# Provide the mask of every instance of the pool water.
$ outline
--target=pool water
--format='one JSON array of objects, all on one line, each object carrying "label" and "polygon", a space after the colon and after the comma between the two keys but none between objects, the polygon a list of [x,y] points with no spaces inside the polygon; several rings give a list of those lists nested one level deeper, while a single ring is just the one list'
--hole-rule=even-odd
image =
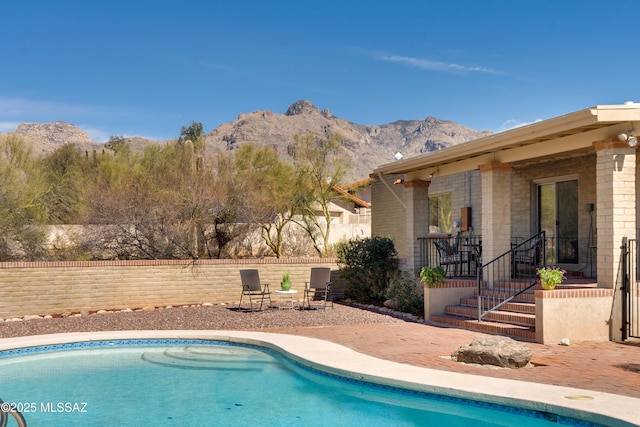
[{"label": "pool water", "polygon": [[37,349],[0,352],[0,398],[20,408],[29,426],[182,426],[247,425],[352,426],[365,423],[369,426],[416,426],[420,425],[447,426],[549,426],[558,424],[587,425],[570,419],[559,418],[545,414],[407,391],[329,376],[299,365],[272,351],[256,347],[192,340],[165,340],[161,341],[107,342],[53,346]]}]

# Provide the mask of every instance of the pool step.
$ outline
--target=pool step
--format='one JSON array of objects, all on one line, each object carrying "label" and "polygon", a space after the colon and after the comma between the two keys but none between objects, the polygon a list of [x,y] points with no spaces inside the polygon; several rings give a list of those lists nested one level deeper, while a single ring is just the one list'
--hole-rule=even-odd
[{"label": "pool step", "polygon": [[172,348],[162,351],[147,351],[141,355],[141,359],[146,362],[163,366],[180,368],[185,369],[200,369],[226,371],[248,371],[255,372],[263,370],[266,364],[273,363],[264,360],[263,358],[254,358],[245,353],[239,354],[234,351],[232,347],[214,348],[208,348],[205,346],[187,346],[179,348]]}]

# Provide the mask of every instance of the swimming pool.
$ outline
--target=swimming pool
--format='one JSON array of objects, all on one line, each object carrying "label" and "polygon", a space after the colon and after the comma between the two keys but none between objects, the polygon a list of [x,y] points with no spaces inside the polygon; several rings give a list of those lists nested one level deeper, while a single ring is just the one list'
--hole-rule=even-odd
[{"label": "swimming pool", "polygon": [[378,385],[319,372],[288,358],[273,350],[246,344],[213,343],[209,340],[129,340],[84,342],[13,350],[0,353],[1,398],[21,409],[29,425],[248,425],[354,425],[366,421],[366,425],[407,425],[541,426],[557,424],[590,425],[569,418],[536,411],[524,410]]}]

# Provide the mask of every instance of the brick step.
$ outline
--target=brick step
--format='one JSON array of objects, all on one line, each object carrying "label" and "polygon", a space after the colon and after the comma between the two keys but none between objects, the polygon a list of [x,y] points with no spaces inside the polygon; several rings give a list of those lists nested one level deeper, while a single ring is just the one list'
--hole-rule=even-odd
[{"label": "brick step", "polygon": [[[535,314],[527,313],[521,313],[499,310],[495,310],[485,315],[484,319],[493,322],[507,323],[520,326],[535,328]],[[477,307],[458,305],[456,306],[449,306],[445,307],[445,314],[464,318],[475,319],[477,320],[478,314]]]},{"label": "brick step", "polygon": [[[518,313],[535,314],[535,303],[522,302],[516,301],[510,301],[510,302],[503,304],[500,308],[501,311],[506,311]],[[460,305],[464,306],[473,307],[477,308],[478,304],[478,300],[476,296],[476,298],[460,298]],[[493,301],[489,300],[485,302],[485,308],[489,304],[493,304]]]},{"label": "brick step", "polygon": [[507,336],[518,339],[531,342],[535,342],[535,329],[530,327],[487,321],[478,322],[477,319],[472,319],[456,316],[448,315],[437,315],[431,316],[430,320],[435,323],[453,326],[458,328],[480,332]]},{"label": "brick step", "polygon": [[[512,295],[498,289],[483,289],[483,295],[488,297],[492,297],[501,300],[507,298]],[[514,298],[513,302],[535,303],[535,297],[533,289],[526,291]],[[474,293],[474,295],[477,299],[477,289]]]}]

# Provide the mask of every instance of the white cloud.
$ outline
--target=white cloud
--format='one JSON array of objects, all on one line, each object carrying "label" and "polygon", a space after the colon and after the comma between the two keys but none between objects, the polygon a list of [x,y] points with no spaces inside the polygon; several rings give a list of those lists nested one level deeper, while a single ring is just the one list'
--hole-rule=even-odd
[{"label": "white cloud", "polygon": [[394,55],[389,56],[381,56],[380,59],[384,61],[406,64],[417,68],[429,70],[464,73],[467,72],[474,72],[494,74],[498,74],[497,72],[488,68],[473,66],[468,66],[452,63],[447,63],[418,58],[409,57]]}]

